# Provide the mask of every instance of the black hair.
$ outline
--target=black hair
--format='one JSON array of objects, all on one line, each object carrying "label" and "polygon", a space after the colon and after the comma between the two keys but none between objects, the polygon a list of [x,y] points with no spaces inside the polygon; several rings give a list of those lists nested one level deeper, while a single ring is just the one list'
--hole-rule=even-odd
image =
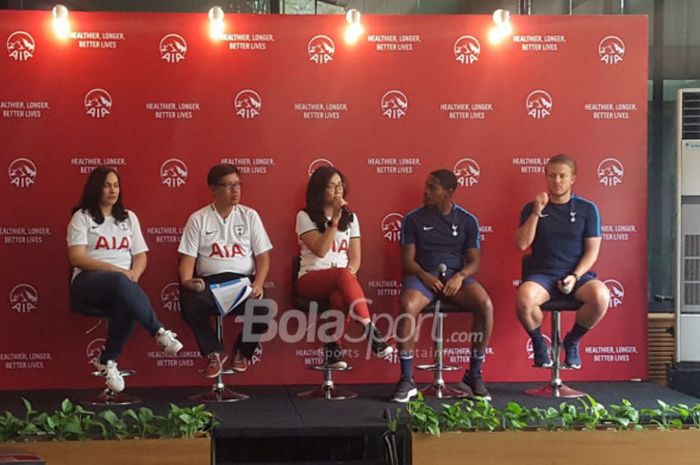
[{"label": "black hair", "polygon": [[441,169],[433,171],[429,174],[434,177],[435,177],[443,188],[447,190],[455,190],[457,186],[457,178],[455,174],[451,171],[446,169]]},{"label": "black hair", "polygon": [[100,204],[100,200],[102,196],[102,190],[104,186],[106,178],[110,173],[114,173],[117,177],[119,184],[119,194],[116,202],[112,207],[111,213],[116,222],[121,222],[126,221],[128,215],[123,204],[123,191],[118,173],[115,168],[102,166],[94,169],[89,175],[86,181],[80,203],[72,209],[72,213],[81,210],[87,211],[98,225],[104,223],[104,216]]},{"label": "black hair", "polygon": [[[309,179],[306,192],[306,206],[304,210],[315,224],[321,233],[325,231],[329,224],[323,209],[324,195],[330,180],[336,173],[340,176],[343,187],[343,198],[345,198],[349,192],[346,178],[340,171],[333,167],[329,166],[323,166],[316,169],[312,174]],[[345,205],[342,209],[341,217],[338,226],[338,230],[345,231],[354,218],[354,214]]]},{"label": "black hair", "polygon": [[214,165],[209,171],[207,177],[207,182],[209,186],[213,187],[217,185],[222,178],[228,175],[232,174],[236,174],[240,176],[239,169],[235,166],[231,164],[225,163]]}]

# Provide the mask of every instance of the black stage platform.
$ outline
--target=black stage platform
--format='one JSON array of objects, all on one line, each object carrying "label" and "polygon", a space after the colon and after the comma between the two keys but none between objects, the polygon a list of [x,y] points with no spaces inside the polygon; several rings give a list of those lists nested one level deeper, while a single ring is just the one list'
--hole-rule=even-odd
[{"label": "black stage platform", "polygon": [[[400,406],[387,400],[393,391],[393,385],[342,386],[359,393],[359,398],[344,401],[304,400],[297,398],[296,394],[309,388],[298,386],[242,386],[237,391],[250,395],[250,399],[234,403],[209,404],[209,409],[216,414],[219,424],[214,432],[214,448],[218,465],[237,463],[262,464],[278,463],[377,464],[387,463],[385,456],[386,449],[383,436],[387,423],[384,417],[386,409],[392,412]],[[598,401],[607,405],[627,398],[636,408],[655,407],[657,398],[669,404],[685,403],[692,405],[700,403],[700,399],[648,382],[579,382],[571,386],[588,393]],[[0,391],[0,412],[8,410],[16,414],[24,413],[20,397],[27,397],[38,411],[55,410],[63,398],[78,399],[86,396],[86,391],[44,390],[40,391]],[[142,404],[161,414],[167,411],[171,402],[181,406],[194,404],[186,398],[201,388],[131,388],[127,391],[144,399]],[[493,405],[503,408],[510,400],[529,407],[557,405],[564,400],[525,396],[524,391],[541,383],[491,383],[489,387],[493,396]],[[399,451],[403,463],[410,462],[409,445],[399,438]],[[429,399],[429,403],[437,407],[445,401]]]}]

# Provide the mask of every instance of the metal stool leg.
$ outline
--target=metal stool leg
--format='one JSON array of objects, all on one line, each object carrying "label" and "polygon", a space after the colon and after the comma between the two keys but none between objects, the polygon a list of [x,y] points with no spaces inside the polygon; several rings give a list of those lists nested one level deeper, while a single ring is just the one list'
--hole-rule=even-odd
[{"label": "metal stool leg", "polygon": [[[223,378],[224,375],[236,374],[233,370],[228,369],[226,370],[222,370],[216,378],[214,383],[211,389],[205,392],[188,396],[188,399],[201,402],[234,402],[247,399],[250,396],[236,392],[226,387]],[[216,325],[216,331],[217,339],[221,344],[223,341],[223,316],[217,316]]]},{"label": "metal stool leg", "polygon": [[[141,398],[122,393],[116,393],[108,388],[106,388],[98,394],[92,397],[82,399],[78,401],[80,404],[93,406],[104,405],[126,406],[141,403]],[[127,377],[135,374],[135,370],[118,370],[123,377]],[[91,376],[102,377],[101,371],[92,371]]]},{"label": "metal stool leg", "polygon": [[463,369],[459,366],[445,365],[443,362],[443,322],[444,314],[440,311],[441,301],[439,298],[435,305],[434,315],[435,321],[435,348],[434,363],[427,365],[420,365],[416,367],[417,369],[434,372],[434,379],[432,384],[420,390],[424,396],[443,398],[459,398],[468,396],[467,392],[448,386],[444,383],[443,371],[457,371]]},{"label": "metal stool leg", "polygon": [[302,399],[310,399],[319,398],[329,400],[344,400],[356,398],[359,394],[337,387],[334,383],[332,376],[333,371],[349,371],[353,368],[349,366],[342,368],[335,368],[328,365],[326,350],[324,348],[324,364],[307,367],[310,369],[318,371],[323,371],[323,384],[313,389],[298,393],[297,396]]},{"label": "metal stool leg", "polygon": [[561,379],[560,372],[562,368],[560,359],[561,343],[560,337],[561,331],[560,311],[553,311],[551,316],[552,340],[552,354],[553,364],[551,368],[551,380],[547,385],[537,388],[527,390],[525,394],[544,397],[567,398],[576,398],[588,395],[581,391],[576,390],[565,385]]}]

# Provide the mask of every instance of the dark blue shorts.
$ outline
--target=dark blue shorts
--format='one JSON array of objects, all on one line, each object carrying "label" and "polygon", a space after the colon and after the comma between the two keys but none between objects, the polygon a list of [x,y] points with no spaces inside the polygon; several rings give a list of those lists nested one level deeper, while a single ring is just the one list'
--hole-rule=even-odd
[{"label": "dark blue shorts", "polygon": [[[427,288],[421,280],[414,275],[403,278],[403,290],[417,290],[427,298],[431,303],[438,297],[435,293]],[[470,277],[463,280],[462,288],[478,282],[473,278]],[[448,281],[457,271],[449,271],[445,274]],[[431,275],[438,277],[439,273],[437,272],[432,272]]]},{"label": "dark blue shorts", "polygon": [[[523,282],[531,281],[536,283],[543,287],[549,294],[551,298],[560,298],[564,296],[558,288],[557,283],[560,279],[563,279],[566,275],[562,276],[536,273],[527,276]],[[576,283],[572,291],[571,295],[574,295],[579,288],[584,284],[589,281],[596,278],[596,273],[589,271],[582,276]]]}]

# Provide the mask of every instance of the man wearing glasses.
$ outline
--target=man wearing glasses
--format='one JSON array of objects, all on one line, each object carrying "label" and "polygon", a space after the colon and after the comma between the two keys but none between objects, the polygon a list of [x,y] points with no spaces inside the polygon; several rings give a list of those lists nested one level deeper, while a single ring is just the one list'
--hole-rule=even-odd
[{"label": "man wearing glasses", "polygon": [[[213,202],[193,213],[187,221],[178,250],[180,254],[179,274],[180,282],[180,300],[183,317],[193,331],[201,353],[207,358],[207,365],[204,370],[205,377],[217,378],[229,356],[225,348],[218,340],[209,320],[210,315],[217,315],[216,304],[209,285],[246,277],[250,278],[252,290],[250,298],[262,298],[264,283],[270,269],[270,252],[272,245],[258,213],[249,207],[240,204],[241,194],[241,183],[238,169],[230,164],[219,164],[211,168],[206,179],[213,196]],[[237,372],[244,372],[258,344],[258,336],[251,340],[243,340],[242,332],[232,350],[233,360],[230,368]],[[253,336],[263,334],[267,328],[265,324],[257,323],[252,325]]]}]

